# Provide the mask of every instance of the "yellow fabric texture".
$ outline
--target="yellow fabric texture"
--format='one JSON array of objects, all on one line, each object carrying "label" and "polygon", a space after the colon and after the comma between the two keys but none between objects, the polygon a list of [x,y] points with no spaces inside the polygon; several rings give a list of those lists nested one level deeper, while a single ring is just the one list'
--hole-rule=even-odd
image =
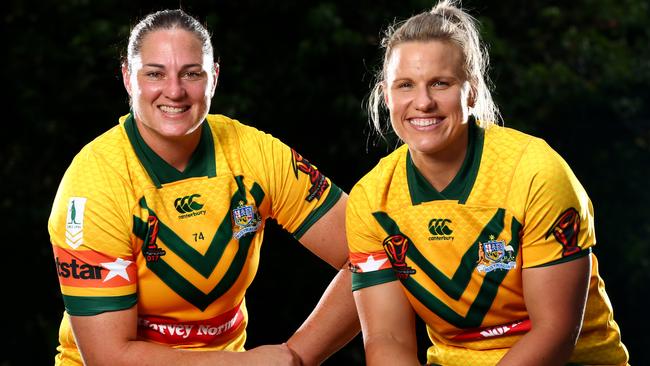
[{"label": "yellow fabric texture", "polygon": [[80,365],[79,355],[70,327],[68,314],[85,316],[137,306],[139,321],[138,335],[142,339],[182,348],[243,351],[246,337],[247,315],[244,296],[257,271],[265,220],[270,217],[291,233],[304,229],[327,211],[328,200],[337,200],[341,190],[321,174],[318,169],[276,138],[221,115],[208,115],[207,120],[213,141],[216,176],[192,177],[156,186],[134,150],[125,127],[126,116],[120,117],[120,123],[84,147],[75,158],[65,173],[55,199],[48,225],[66,310],[61,325],[56,365]]},{"label": "yellow fabric texture", "polygon": [[[475,181],[465,201],[440,199],[414,204],[407,176],[408,146],[402,146],[386,157],[354,186],[350,194],[346,217],[347,234],[353,270],[353,281],[360,280],[357,289],[398,279],[399,273],[393,263],[396,275],[386,276],[377,262],[376,272],[366,271],[369,255],[373,264],[379,254],[396,242],[408,242],[409,250],[399,268],[409,274],[400,280],[410,303],[426,324],[432,344],[427,353],[428,363],[444,365],[494,365],[525,333],[529,324],[522,289],[521,274],[522,268],[551,265],[555,262],[591,254],[593,263],[589,295],[581,334],[570,362],[588,365],[625,364],[628,358],[626,349],[621,342],[619,329],[612,316],[612,308],[599,275],[596,257],[588,252],[595,243],[593,209],[587,194],[564,160],[542,140],[508,128],[495,126],[484,130],[483,145]],[[563,246],[553,233],[565,234],[577,224],[579,230],[574,245]],[[394,222],[400,233],[397,241],[381,223]],[[421,253],[423,259],[418,260],[413,251]],[[505,260],[510,253],[515,256],[512,261]],[[373,275],[384,280],[369,281]]]}]

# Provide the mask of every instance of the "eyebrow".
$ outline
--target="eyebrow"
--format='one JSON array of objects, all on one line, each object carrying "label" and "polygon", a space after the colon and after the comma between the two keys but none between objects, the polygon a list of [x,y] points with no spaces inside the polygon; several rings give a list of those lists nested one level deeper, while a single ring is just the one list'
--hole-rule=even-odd
[{"label": "eyebrow", "polygon": [[[161,64],[149,63],[148,64],[144,64],[143,67],[151,67],[164,69],[165,67],[165,66]],[[204,65],[200,64],[188,64],[182,66],[181,69],[183,69],[195,67],[201,67]]]}]

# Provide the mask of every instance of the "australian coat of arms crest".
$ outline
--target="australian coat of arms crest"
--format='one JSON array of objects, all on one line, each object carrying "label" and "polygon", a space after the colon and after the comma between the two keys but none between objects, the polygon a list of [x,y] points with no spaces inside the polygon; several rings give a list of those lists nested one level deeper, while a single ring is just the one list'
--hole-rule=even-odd
[{"label": "australian coat of arms crest", "polygon": [[479,242],[479,257],[477,267],[476,267],[479,272],[490,272],[497,269],[504,270],[509,270],[516,267],[516,254],[512,246],[505,244],[505,241],[501,240],[495,240],[494,236],[490,236],[490,240],[483,243]]},{"label": "australian coat of arms crest", "polygon": [[261,220],[258,212],[254,205],[247,205],[242,201],[240,201],[238,207],[232,210],[233,228],[233,237],[238,240],[247,234],[256,232],[260,226]]}]

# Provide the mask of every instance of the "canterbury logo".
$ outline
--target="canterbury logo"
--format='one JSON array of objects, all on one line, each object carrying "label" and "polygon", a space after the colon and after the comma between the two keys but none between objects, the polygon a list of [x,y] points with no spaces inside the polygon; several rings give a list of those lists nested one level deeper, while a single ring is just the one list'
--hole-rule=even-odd
[{"label": "canterbury logo", "polygon": [[432,235],[441,235],[448,236],[452,234],[453,232],[447,224],[451,224],[452,221],[448,219],[431,219],[428,225],[429,231]]},{"label": "canterbury logo", "polygon": [[198,194],[193,194],[188,196],[177,198],[174,202],[175,209],[181,214],[188,213],[202,209],[204,205],[194,201],[197,198],[202,197]]}]

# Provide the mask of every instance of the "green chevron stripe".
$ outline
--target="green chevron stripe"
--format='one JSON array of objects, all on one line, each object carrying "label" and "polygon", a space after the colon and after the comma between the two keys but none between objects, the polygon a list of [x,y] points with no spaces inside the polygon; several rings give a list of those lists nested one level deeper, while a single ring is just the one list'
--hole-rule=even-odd
[{"label": "green chevron stripe", "polygon": [[231,288],[241,272],[244,266],[249,249],[255,235],[250,235],[242,238],[239,242],[239,247],[228,269],[221,280],[217,284],[209,293],[205,294],[175,270],[167,263],[163,260],[147,263],[147,267],[150,269],[173,290],[179,295],[199,309],[203,311],[213,302]]},{"label": "green chevron stripe", "polygon": [[134,215],[133,218],[133,224],[132,231],[135,236],[143,240],[145,240],[146,235],[148,230],[148,226],[147,223],[138,217]]},{"label": "green chevron stripe", "polygon": [[265,195],[265,194],[261,187],[256,183],[254,183],[250,191],[249,191],[251,194],[253,198],[256,203],[257,207],[259,207],[259,205],[262,201]]},{"label": "green chevron stripe", "polygon": [[[201,254],[179,237],[168,227],[159,220],[159,227],[158,238],[164,242],[166,246],[206,278],[210,275],[219,262],[232,237],[232,229],[230,215],[231,211],[238,206],[240,201],[247,203],[242,176],[235,177],[239,189],[233,196],[231,200],[230,209],[219,226],[205,255]],[[220,282],[207,294],[198,289],[161,258],[155,262],[148,262],[147,267],[180,296],[198,308],[203,310],[216,299],[224,294],[235,282],[244,266],[254,235],[247,235],[239,240],[239,246],[232,262]],[[134,216],[134,234],[146,242],[146,223],[139,218]],[[261,205],[265,195],[262,188],[255,182],[250,191],[257,207]],[[141,207],[146,208],[152,216],[156,214],[147,205],[143,197],[140,202]]]},{"label": "green chevron stripe", "polygon": [[[210,275],[218,263],[231,239],[232,233],[232,229],[229,213],[222,221],[217,230],[204,256],[183,240],[171,229],[161,221],[159,221],[159,227],[158,238],[164,242],[168,248],[189,264],[202,275],[206,278]],[[142,207],[147,209],[151,215],[157,216],[155,212],[147,207],[146,203],[143,198],[140,203]],[[231,202],[230,210],[232,210],[234,204],[240,200],[236,193]]]},{"label": "green chevron stripe", "polygon": [[[503,230],[505,213],[504,209],[498,209],[496,213],[485,227],[472,245],[464,255],[457,269],[451,279],[430,263],[417,249],[413,241],[402,233],[398,226],[386,213],[378,212],[373,214],[379,223],[388,235],[404,235],[411,243],[407,250],[407,256],[449,296],[458,300],[467,287],[478,260],[478,243],[488,241],[490,235],[498,236]],[[458,328],[468,328],[480,326],[496,295],[499,286],[509,271],[491,271],[486,274],[480,289],[466,316],[461,316],[429,292],[411,277],[406,278],[402,282],[409,292],[430,310]],[[513,217],[511,225],[512,239],[509,243],[517,254],[519,247],[519,231],[521,226]]]},{"label": "green chevron stripe", "polygon": [[[462,257],[460,264],[451,279],[430,263],[421,253],[415,245],[409,245],[407,252],[407,256],[431,278],[447,295],[456,300],[460,298],[470,281],[472,273],[478,260],[478,248],[479,242],[484,242],[489,240],[489,235],[494,235],[496,238],[502,232],[503,226],[504,210],[499,209],[495,215],[485,227],[473,244]],[[378,212],[373,214],[384,230],[390,235],[400,234],[408,238],[409,242],[413,243],[413,241],[401,232],[397,224],[384,212]]]}]

